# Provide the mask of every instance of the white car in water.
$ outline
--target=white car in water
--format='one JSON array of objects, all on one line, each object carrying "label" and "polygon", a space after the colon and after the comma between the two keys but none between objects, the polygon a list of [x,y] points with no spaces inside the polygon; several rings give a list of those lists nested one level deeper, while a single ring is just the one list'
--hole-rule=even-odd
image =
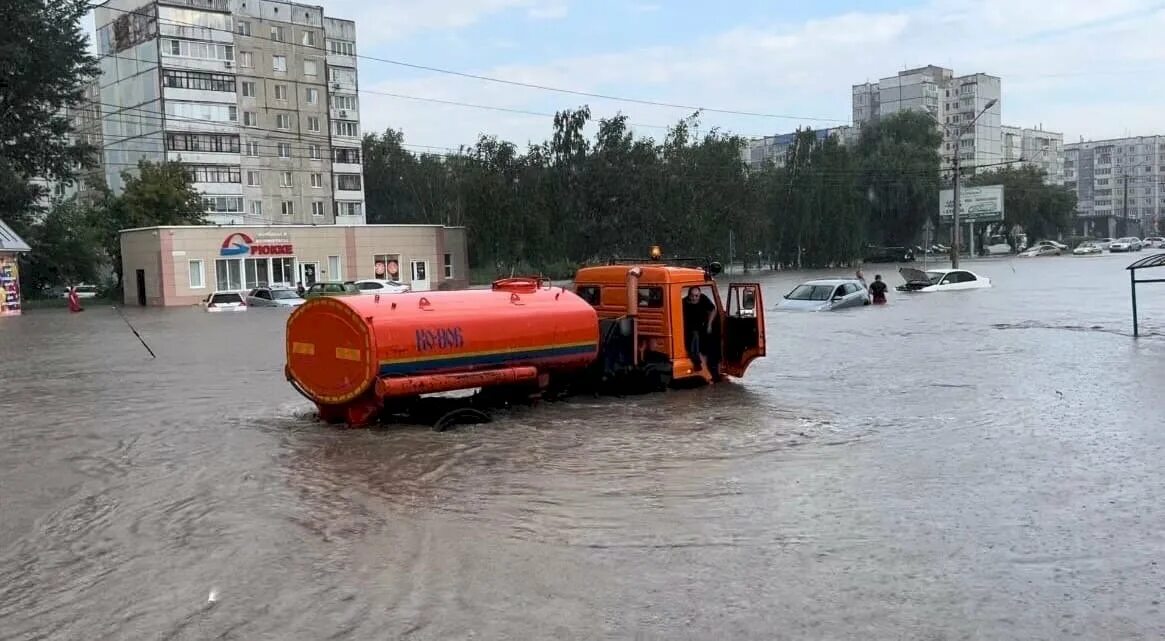
[{"label": "white car in water", "polygon": [[1024,257],[1056,256],[1061,255],[1062,251],[1060,248],[1050,245],[1037,245],[1020,253],[1019,256]]},{"label": "white car in water", "polygon": [[799,285],[783,297],[776,308],[783,310],[826,311],[841,309],[849,307],[858,307],[870,304],[869,292],[857,279],[823,279],[808,281]]},{"label": "white car in water", "polygon": [[959,269],[935,269],[924,271],[911,268],[901,268],[899,271],[906,283],[897,287],[899,291],[910,292],[932,292],[953,291],[990,288],[991,283],[990,279],[967,270]]},{"label": "white car in water", "polygon": [[1069,249],[1066,245],[1056,241],[1048,240],[1041,240],[1036,243],[1033,247],[1043,246],[1047,246],[1054,247],[1062,251]]},{"label": "white car in water", "polygon": [[1140,239],[1133,237],[1124,237],[1112,242],[1109,246],[1109,251],[1113,253],[1124,252],[1130,252],[1141,251],[1143,246]]},{"label": "white car in water", "polygon": [[361,280],[351,281],[360,291],[360,293],[365,295],[382,294],[394,294],[407,293],[411,291],[411,286],[398,281],[378,279],[363,279]]},{"label": "white car in water", "polygon": [[1143,239],[1143,247],[1148,248],[1161,248],[1165,247],[1165,238],[1161,237],[1147,237]]},{"label": "white car in water", "polygon": [[202,304],[207,312],[246,311],[247,306],[242,294],[239,292],[215,292],[204,299]]},{"label": "white car in water", "polygon": [[1073,255],[1099,255],[1103,253],[1103,249],[1098,244],[1090,242],[1084,242],[1072,250]]}]

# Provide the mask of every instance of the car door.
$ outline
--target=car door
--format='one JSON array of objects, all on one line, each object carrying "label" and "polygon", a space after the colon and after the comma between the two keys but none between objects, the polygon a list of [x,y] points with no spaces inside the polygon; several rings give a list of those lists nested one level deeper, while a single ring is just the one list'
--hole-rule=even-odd
[{"label": "car door", "polygon": [[722,369],[725,374],[738,378],[742,376],[752,361],[766,355],[764,309],[760,283],[731,283],[728,287],[728,293],[722,317]]}]

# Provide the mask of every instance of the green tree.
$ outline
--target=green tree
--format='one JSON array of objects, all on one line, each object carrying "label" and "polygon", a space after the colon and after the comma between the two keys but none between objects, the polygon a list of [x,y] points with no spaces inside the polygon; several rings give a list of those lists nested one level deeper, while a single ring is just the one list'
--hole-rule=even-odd
[{"label": "green tree", "polygon": [[1045,184],[1046,173],[1041,169],[1029,166],[1003,168],[978,174],[965,180],[969,186],[1004,185],[1004,229],[1010,229],[1016,225],[1021,226],[1030,239],[1054,237],[1060,232],[1071,228],[1076,204],[1076,197],[1073,190],[1059,185]]},{"label": "green tree", "polygon": [[861,178],[859,184],[869,202],[869,239],[874,242],[888,244],[907,244],[913,241],[928,217],[937,211],[940,159],[938,150],[943,138],[929,114],[912,111],[902,111],[865,126],[856,147]]},{"label": "green tree", "polygon": [[21,271],[23,286],[28,292],[39,292],[48,287],[96,281],[104,261],[97,232],[91,223],[94,214],[85,204],[79,203],[75,198],[54,204],[42,220],[30,228],[30,236],[26,239],[34,249],[28,256]]},{"label": "green tree", "polygon": [[70,145],[67,138],[69,123],[63,110],[82,101],[84,84],[97,73],[96,59],[89,53],[87,36],[81,30],[80,21],[91,9],[89,0],[6,0],[0,4],[0,19],[10,35],[0,43],[0,192],[0,218],[6,219],[20,233],[28,233],[36,199],[43,194],[43,188],[30,184],[31,177],[70,179],[77,165],[91,164],[92,148]]}]

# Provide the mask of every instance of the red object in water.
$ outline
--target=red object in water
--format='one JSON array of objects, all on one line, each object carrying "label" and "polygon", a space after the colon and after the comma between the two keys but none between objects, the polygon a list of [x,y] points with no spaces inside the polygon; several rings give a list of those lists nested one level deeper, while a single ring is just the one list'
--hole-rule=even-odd
[{"label": "red object in water", "polygon": [[74,313],[83,311],[77,292],[75,287],[71,287],[68,294],[68,304],[70,312]]}]

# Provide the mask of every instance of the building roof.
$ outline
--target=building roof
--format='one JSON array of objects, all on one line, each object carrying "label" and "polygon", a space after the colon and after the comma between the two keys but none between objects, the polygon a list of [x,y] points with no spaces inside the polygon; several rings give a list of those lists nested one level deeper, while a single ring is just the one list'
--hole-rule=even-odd
[{"label": "building roof", "polygon": [[22,239],[8,226],[0,219],[0,251],[17,252],[28,252],[32,250],[27,243]]}]

